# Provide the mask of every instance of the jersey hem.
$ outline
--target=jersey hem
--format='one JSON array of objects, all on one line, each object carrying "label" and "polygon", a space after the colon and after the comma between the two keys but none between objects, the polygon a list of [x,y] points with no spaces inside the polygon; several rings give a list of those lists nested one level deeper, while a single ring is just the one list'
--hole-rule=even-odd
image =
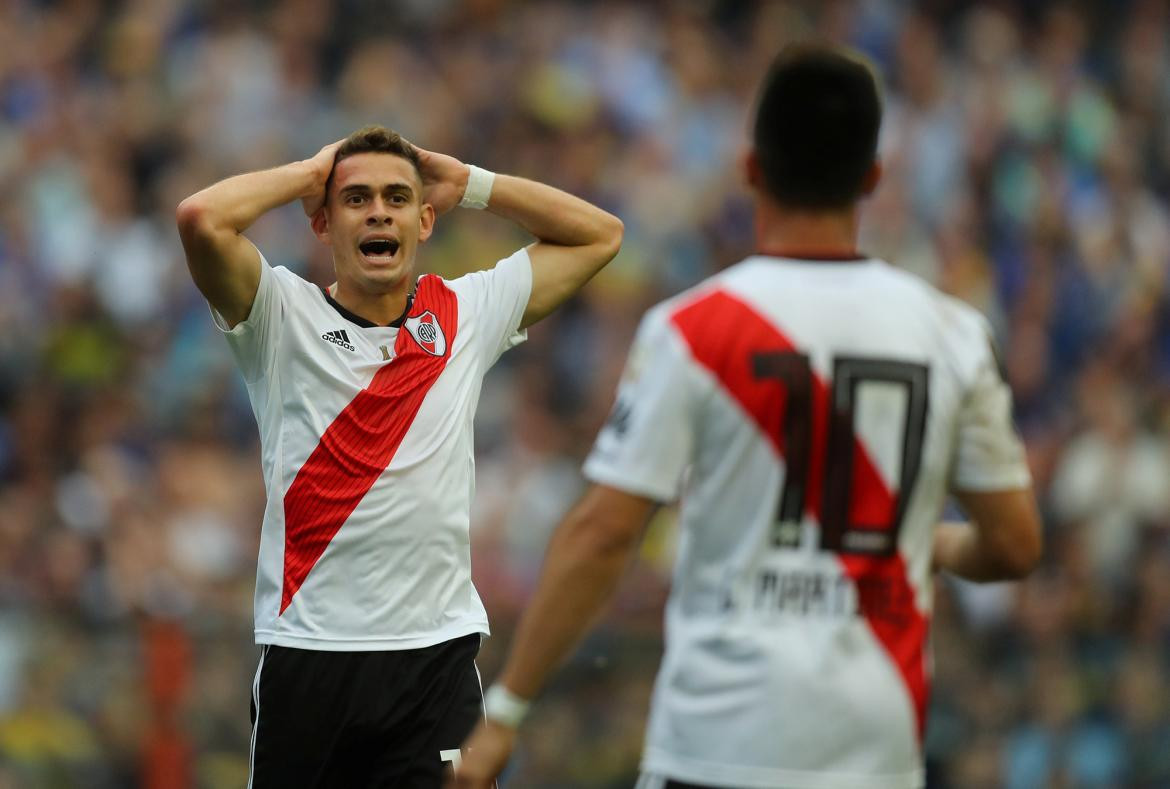
[{"label": "jersey hem", "polygon": [[486,637],[491,634],[486,622],[473,622],[431,633],[399,637],[378,637],[367,639],[340,639],[284,633],[258,629],[254,630],[255,644],[260,645],[268,644],[283,647],[321,651],[355,652],[370,651],[397,651],[424,648],[472,634],[478,633]]},{"label": "jersey hem", "polygon": [[630,474],[624,474],[607,466],[604,460],[591,458],[586,461],[582,470],[585,478],[591,482],[608,486],[629,494],[646,497],[660,503],[674,502],[678,497],[676,493],[657,483],[636,478]]},{"label": "jersey hem", "polygon": [[788,789],[921,789],[925,784],[924,770],[920,769],[905,773],[868,774],[791,770],[763,767],[750,767],[684,758],[658,749],[646,748],[641,767],[642,772],[665,776],[683,782],[741,786],[745,789],[769,789],[782,785]]},{"label": "jersey hem", "polygon": [[976,493],[1025,490],[1031,488],[1033,484],[1030,472],[1023,469],[1019,469],[1012,472],[1007,472],[997,477],[986,476],[975,479],[953,479],[949,486],[950,491],[960,493],[967,492]]}]

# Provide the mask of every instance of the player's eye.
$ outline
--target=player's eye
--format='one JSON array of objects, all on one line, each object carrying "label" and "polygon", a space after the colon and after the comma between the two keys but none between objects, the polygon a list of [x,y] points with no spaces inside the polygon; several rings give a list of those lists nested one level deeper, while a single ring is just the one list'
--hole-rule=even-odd
[{"label": "player's eye", "polygon": [[349,205],[360,205],[364,201],[364,197],[359,194],[352,194],[347,197],[346,202]]},{"label": "player's eye", "polygon": [[407,201],[404,195],[400,194],[396,194],[391,197],[391,202],[396,205],[404,205]]}]

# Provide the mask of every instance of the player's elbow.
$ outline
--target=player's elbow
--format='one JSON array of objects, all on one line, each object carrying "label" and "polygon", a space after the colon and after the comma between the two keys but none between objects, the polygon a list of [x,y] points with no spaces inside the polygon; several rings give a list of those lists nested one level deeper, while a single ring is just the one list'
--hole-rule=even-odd
[{"label": "player's elbow", "polygon": [[1005,571],[1011,579],[1022,579],[1032,572],[1039,564],[1043,555],[1043,544],[1042,527],[1038,518],[1030,521],[1024,528],[1019,529],[1019,538],[1013,551],[1005,557]]},{"label": "player's elbow", "polygon": [[1043,551],[1042,529],[1038,517],[1019,517],[1010,523],[1010,528],[1003,529],[997,537],[986,544],[985,550],[986,564],[990,569],[985,580],[997,581],[1022,579],[1032,572],[1041,560]]},{"label": "player's elbow", "polygon": [[175,216],[176,223],[180,237],[186,243],[211,236],[214,232],[214,223],[210,212],[208,208],[198,195],[193,195],[180,202],[176,209]]},{"label": "player's elbow", "polygon": [[598,244],[601,256],[606,264],[616,256],[620,249],[624,238],[624,224],[621,219],[607,212],[602,212],[603,217],[601,222],[600,237]]},{"label": "player's elbow", "polygon": [[564,524],[565,539],[572,544],[572,551],[575,555],[597,559],[621,558],[631,553],[639,543],[642,531],[642,523],[633,518],[589,507],[580,507],[569,513]]},{"label": "player's elbow", "polygon": [[603,562],[607,560],[622,561],[629,557],[639,545],[645,524],[658,505],[652,500],[599,484],[592,486],[565,517],[555,539],[566,553],[580,559]]},{"label": "player's elbow", "polygon": [[959,494],[959,501],[970,516],[979,537],[973,544],[968,563],[974,569],[972,579],[991,581],[1020,579],[1029,574],[1041,560],[1043,549],[1042,523],[1033,493],[1030,489]]}]

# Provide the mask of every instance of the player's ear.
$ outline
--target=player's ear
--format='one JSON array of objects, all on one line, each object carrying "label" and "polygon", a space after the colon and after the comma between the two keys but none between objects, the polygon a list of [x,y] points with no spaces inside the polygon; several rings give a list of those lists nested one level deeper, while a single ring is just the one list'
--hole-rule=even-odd
[{"label": "player's ear", "polygon": [[870,196],[876,189],[881,179],[883,172],[883,168],[880,158],[875,158],[867,171],[862,183],[862,196]]},{"label": "player's ear", "polygon": [[432,235],[435,218],[435,212],[433,206],[428,203],[424,203],[421,208],[420,215],[420,228],[419,239],[420,243],[424,242]]},{"label": "player's ear", "polygon": [[314,233],[321,242],[327,245],[330,245],[330,234],[328,220],[326,211],[326,207],[323,205],[315,211],[310,220],[311,226]]},{"label": "player's ear", "polygon": [[757,153],[754,148],[749,148],[742,156],[742,166],[744,175],[747,182],[754,190],[764,190],[764,177]]}]

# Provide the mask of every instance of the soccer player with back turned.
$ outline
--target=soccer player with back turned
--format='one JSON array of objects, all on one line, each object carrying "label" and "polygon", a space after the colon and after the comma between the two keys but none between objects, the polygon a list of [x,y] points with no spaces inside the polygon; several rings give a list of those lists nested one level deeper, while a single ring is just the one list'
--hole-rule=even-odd
[{"label": "soccer player with back turned", "polygon": [[[486,694],[487,719],[469,740],[456,781],[460,787],[483,787],[504,767],[527,705],[609,599],[657,503],[681,498],[679,550],[666,614],[665,651],[653,695],[639,787],[795,787],[801,789],[911,789],[924,783],[922,745],[929,681],[927,638],[935,567],[978,581],[1020,577],[1040,558],[1041,530],[1022,445],[1011,423],[1011,395],[999,371],[987,323],[975,310],[857,249],[859,200],[873,190],[881,173],[876,154],[881,108],[875,77],[859,57],[829,45],[801,44],[782,51],[761,86],[746,174],[755,196],[756,254],[647,312],[634,341],[613,414],[584,467],[593,484],[555,532],[536,594],[521,622],[499,681]],[[971,523],[936,525],[949,493],[958,498]]]},{"label": "soccer player with back turned", "polygon": [[[616,254],[622,237],[621,221],[594,206],[546,185],[470,167],[449,156],[421,150],[382,127],[367,127],[304,161],[224,180],[182,201],[176,216],[191,275],[211,306],[242,371],[259,427],[267,503],[262,530],[255,599],[255,634],[262,651],[252,690],[253,727],[249,787],[438,787],[466,735],[482,716],[482,695],[474,660],[488,621],[471,579],[468,524],[473,482],[472,423],[483,375],[504,351],[524,339],[524,329],[560,305]],[[538,240],[488,269],[453,280],[412,274],[417,251],[439,216],[459,204],[484,209],[515,222]],[[272,268],[243,233],[265,212],[300,198],[315,233],[332,251],[337,281],[328,289],[317,288],[283,267]]]}]

